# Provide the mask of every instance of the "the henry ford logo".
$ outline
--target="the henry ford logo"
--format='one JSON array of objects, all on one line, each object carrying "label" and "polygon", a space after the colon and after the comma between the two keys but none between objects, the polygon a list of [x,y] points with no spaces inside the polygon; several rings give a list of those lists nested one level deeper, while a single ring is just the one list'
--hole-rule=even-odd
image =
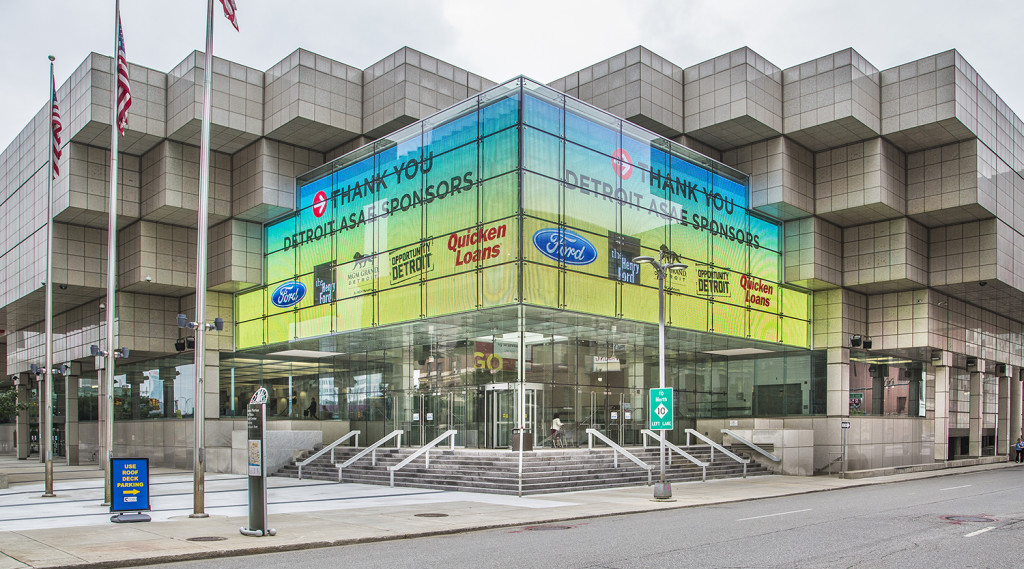
[{"label": "the henry ford logo", "polygon": [[626,150],[619,148],[613,152],[612,166],[617,176],[624,180],[626,180],[630,178],[633,172],[633,166],[631,158]]},{"label": "the henry ford logo", "polygon": [[596,260],[598,253],[595,247],[583,237],[565,229],[548,228],[537,231],[533,236],[534,246],[544,255],[554,260],[564,262],[570,265],[588,265]]},{"label": "the henry ford logo", "polygon": [[295,281],[291,281],[279,285],[274,291],[271,297],[272,304],[280,308],[287,308],[293,306],[303,299],[306,293],[306,286],[299,282]]},{"label": "the henry ford logo", "polygon": [[327,204],[327,196],[325,192],[321,190],[316,193],[313,199],[312,210],[314,216],[318,218],[322,216],[325,212]]},{"label": "the henry ford logo", "polygon": [[336,299],[336,285],[334,268],[332,263],[328,262],[314,267],[314,306],[331,303]]}]

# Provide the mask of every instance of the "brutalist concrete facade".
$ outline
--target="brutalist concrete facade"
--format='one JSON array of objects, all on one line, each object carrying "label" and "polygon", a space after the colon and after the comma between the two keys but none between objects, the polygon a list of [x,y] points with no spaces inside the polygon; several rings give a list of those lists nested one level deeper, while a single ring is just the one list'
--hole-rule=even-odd
[{"label": "brutalist concrete facade", "polygon": [[[749,173],[753,208],[785,222],[785,281],[813,291],[813,349],[828,350],[827,415],[744,419],[731,426],[773,442],[786,454],[789,472],[809,474],[827,466],[840,443],[840,421],[850,417],[851,336],[872,339],[874,352],[928,361],[924,417],[855,416],[849,431],[851,468],[880,468],[985,454],[983,432],[995,432],[994,454],[1003,454],[1021,432],[1021,370],[1024,365],[1024,147],[1024,124],[955,49],[880,71],[851,48],[782,70],[747,47],[683,68],[640,46],[551,82],[550,86]],[[208,295],[210,309],[231,322],[232,293],[263,283],[261,224],[295,208],[294,177],[492,86],[495,82],[405,47],[363,70],[299,49],[265,72],[214,58]],[[117,345],[131,348],[133,361],[174,354],[176,313],[193,314],[203,54],[194,52],[168,73],[131,65],[133,104],[119,159]],[[111,58],[92,53],[58,90],[64,123],[64,151],[54,189],[55,362],[90,362],[89,347],[105,337],[104,312],[110,116]],[[44,106],[0,157],[0,220],[7,229],[0,238],[0,315],[7,350],[0,371],[27,380],[30,363],[42,362],[48,112]],[[127,453],[163,447],[167,464],[191,465],[191,431],[180,422],[159,426],[119,425],[116,445]],[[210,335],[206,407],[209,418],[218,418],[217,354],[234,350],[230,329]],[[233,421],[210,421],[210,469],[230,470]],[[84,428],[79,436],[84,461],[97,438]],[[730,420],[702,422],[713,433]]]}]

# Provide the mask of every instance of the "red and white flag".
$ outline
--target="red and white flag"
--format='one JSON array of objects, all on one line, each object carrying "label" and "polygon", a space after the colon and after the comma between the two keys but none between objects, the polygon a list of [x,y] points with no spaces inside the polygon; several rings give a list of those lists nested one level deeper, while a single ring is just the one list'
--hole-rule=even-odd
[{"label": "red and white flag", "polygon": [[236,11],[236,5],[234,0],[220,0],[223,6],[224,10],[225,16],[232,24],[237,31],[239,31],[237,20]]},{"label": "red and white flag", "polygon": [[62,126],[60,118],[54,78],[51,73],[51,90],[52,94],[51,103],[51,118],[52,140],[52,178],[56,178],[59,173],[58,162],[62,155],[61,146],[61,136]]},{"label": "red and white flag", "polygon": [[131,96],[129,78],[129,72],[120,18],[118,13],[117,23],[118,31],[117,75],[117,127],[122,137],[125,133],[125,129],[127,125],[127,112],[131,104]]}]

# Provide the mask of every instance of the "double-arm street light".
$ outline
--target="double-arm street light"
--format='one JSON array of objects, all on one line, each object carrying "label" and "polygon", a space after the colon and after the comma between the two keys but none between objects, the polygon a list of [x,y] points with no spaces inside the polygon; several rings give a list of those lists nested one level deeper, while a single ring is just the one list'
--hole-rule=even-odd
[{"label": "double-arm street light", "polygon": [[[665,358],[665,325],[664,302],[664,280],[669,271],[686,269],[688,265],[678,262],[672,262],[664,263],[665,257],[676,258],[675,254],[666,255],[666,249],[663,248],[657,260],[650,256],[640,256],[633,258],[633,263],[653,265],[658,279],[659,315],[659,387],[664,389],[666,373]],[[660,468],[659,483],[655,485],[654,498],[659,499],[666,499],[672,496],[670,484],[666,481],[665,440],[666,434],[662,431],[660,441]]]}]

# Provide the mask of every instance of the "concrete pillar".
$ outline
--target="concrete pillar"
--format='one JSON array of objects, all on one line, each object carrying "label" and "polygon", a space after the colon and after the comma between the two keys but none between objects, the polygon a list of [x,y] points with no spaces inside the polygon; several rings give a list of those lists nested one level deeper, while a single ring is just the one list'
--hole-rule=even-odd
[{"label": "concrete pillar", "polygon": [[50,393],[46,381],[47,376],[45,375],[39,375],[35,381],[36,388],[37,418],[36,422],[38,435],[35,443],[39,451],[39,463],[45,463],[43,440],[43,436],[48,436],[52,442],[53,430],[48,433],[44,433],[44,423],[43,419],[46,402],[43,397]]},{"label": "concrete pillar", "polygon": [[[16,423],[16,437],[15,441],[17,448],[17,459],[22,460],[29,458],[30,444],[30,413],[28,409],[24,409],[17,412]],[[17,402],[19,406],[25,406],[30,404],[31,397],[28,374],[19,374],[15,384],[17,389]]]},{"label": "concrete pillar", "polygon": [[65,457],[67,466],[79,466],[79,453],[80,439],[78,405],[79,375],[75,372],[80,370],[80,364],[76,363],[72,365],[72,372],[65,376]]},{"label": "concrete pillar", "polygon": [[[108,463],[108,457],[111,456],[110,451],[107,447],[104,434],[107,422],[107,395],[105,387],[104,375],[105,371],[101,368],[96,371],[98,384],[97,409],[98,416],[97,423],[97,440],[98,442],[97,465],[100,470],[105,470]],[[104,360],[106,358],[96,358],[97,362]]]},{"label": "concrete pillar", "polygon": [[826,388],[827,392],[826,407],[826,412],[829,417],[849,417],[849,400],[850,364],[848,348],[828,348],[827,353],[827,381]]},{"label": "concrete pillar", "polygon": [[164,418],[173,418],[177,416],[176,410],[177,406],[174,390],[174,382],[177,375],[177,370],[172,366],[166,366],[158,369],[159,377],[162,382],[163,400],[163,412],[162,414]]},{"label": "concrete pillar", "polygon": [[204,393],[205,399],[204,415],[207,419],[211,418],[215,419],[219,417],[220,406],[219,397],[219,351],[213,350],[207,350],[205,358]]},{"label": "concrete pillar", "polygon": [[1019,377],[1020,370],[1016,370],[1018,375],[1010,378],[1009,423],[1009,435],[1011,442],[1016,440],[1016,438],[1022,436],[1022,403],[1022,394],[1024,385]]},{"label": "concrete pillar", "polygon": [[998,404],[996,432],[996,440],[995,455],[1006,456],[1012,454],[1010,447],[1011,443],[1016,442],[1016,437],[1010,438],[1009,423],[1009,415],[1010,391],[1009,384],[1012,373],[1010,366],[1002,365],[1000,366],[1002,372],[998,378]]},{"label": "concrete pillar", "polygon": [[935,381],[934,390],[934,460],[939,461],[946,461],[949,454],[949,390],[952,359],[952,353],[947,351],[937,351],[933,356],[932,360],[934,368]]},{"label": "concrete pillar", "polygon": [[969,443],[969,457],[980,457],[982,453],[982,441],[983,381],[985,361],[978,358],[976,365],[972,366],[968,362],[970,396]]},{"label": "concrete pillar", "polygon": [[141,383],[145,380],[142,378],[129,377],[128,382],[130,390],[129,405],[131,420],[138,420],[141,418],[140,413],[141,400],[140,387]]}]

